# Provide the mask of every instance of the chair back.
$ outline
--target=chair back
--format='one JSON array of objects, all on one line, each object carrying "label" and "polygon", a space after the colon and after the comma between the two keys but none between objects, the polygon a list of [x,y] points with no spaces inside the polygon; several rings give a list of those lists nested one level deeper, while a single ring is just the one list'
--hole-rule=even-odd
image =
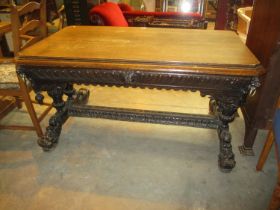
[{"label": "chair back", "polygon": [[15,57],[19,51],[37,42],[47,36],[46,13],[46,0],[41,0],[40,3],[32,1],[22,6],[16,6],[13,2],[11,5],[11,17],[12,27],[13,39],[14,51]]},{"label": "chair back", "polygon": [[91,22],[95,22],[94,20],[94,16],[97,15],[101,17],[104,24],[104,25],[109,26],[118,26],[127,27],[128,25],[128,24],[118,4],[111,2],[107,2],[109,3],[104,3],[96,6],[92,8],[89,14],[90,16]]}]

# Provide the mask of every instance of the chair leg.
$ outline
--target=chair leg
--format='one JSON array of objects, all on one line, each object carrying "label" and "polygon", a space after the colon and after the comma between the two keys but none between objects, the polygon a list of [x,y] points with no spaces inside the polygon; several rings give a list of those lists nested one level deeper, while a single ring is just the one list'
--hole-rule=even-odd
[{"label": "chair leg", "polygon": [[256,169],[258,171],[262,170],[264,164],[267,159],[268,155],[270,151],[274,141],[274,137],[273,132],[274,131],[270,130],[266,139],[266,141],[260,156],[257,164]]},{"label": "chair leg", "polygon": [[280,184],[279,180],[280,181],[278,177],[278,179],[277,186],[275,188],[273,192],[273,193],[269,206],[269,208],[267,209],[272,210],[279,210],[280,208]]},{"label": "chair leg", "polygon": [[43,136],[43,132],[37,117],[36,113],[34,109],[34,107],[31,101],[30,96],[27,89],[25,82],[21,79],[23,78],[18,77],[19,81],[20,88],[22,92],[23,99],[24,101],[30,116],[35,129],[38,136],[39,137]]}]

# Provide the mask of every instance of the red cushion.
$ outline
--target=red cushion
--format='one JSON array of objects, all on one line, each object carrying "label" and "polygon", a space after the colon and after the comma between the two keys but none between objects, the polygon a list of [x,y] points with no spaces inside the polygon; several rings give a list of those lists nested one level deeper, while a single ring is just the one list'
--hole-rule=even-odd
[{"label": "red cushion", "polygon": [[133,11],[134,10],[133,7],[132,7],[129,5],[125,3],[118,3],[118,5],[122,11]]},{"label": "red cushion", "polygon": [[118,5],[116,3],[108,2],[109,3],[104,3],[96,6],[92,8],[89,14],[90,16],[94,14],[97,14],[101,16],[102,17],[105,24],[105,25],[110,26],[122,26],[126,27],[129,25],[124,17],[122,12]]}]

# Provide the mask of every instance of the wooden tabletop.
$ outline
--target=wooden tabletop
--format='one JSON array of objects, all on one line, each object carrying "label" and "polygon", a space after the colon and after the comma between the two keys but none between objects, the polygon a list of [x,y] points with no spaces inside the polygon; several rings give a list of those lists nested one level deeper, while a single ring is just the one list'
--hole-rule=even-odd
[{"label": "wooden tabletop", "polygon": [[126,27],[71,26],[67,27],[36,44],[20,52],[16,62],[19,64],[58,66],[108,68],[109,69],[138,69],[157,70],[184,71],[190,71],[200,73],[236,75],[244,75],[246,76],[259,75],[263,73],[260,63],[234,32],[228,31],[181,29]]}]

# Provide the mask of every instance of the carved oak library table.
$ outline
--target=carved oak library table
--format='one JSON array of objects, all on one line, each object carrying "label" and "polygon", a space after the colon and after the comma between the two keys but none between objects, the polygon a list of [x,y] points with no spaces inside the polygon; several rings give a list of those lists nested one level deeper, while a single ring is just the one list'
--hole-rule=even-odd
[{"label": "carved oak library table", "polygon": [[[38,144],[45,150],[49,150],[57,144],[63,124],[69,116],[90,117],[150,123],[158,123],[172,125],[178,125],[217,129],[220,142],[220,151],[218,157],[218,163],[221,171],[231,171],[235,165],[235,161],[231,143],[231,135],[229,129],[229,123],[233,121],[238,108],[244,104],[247,98],[259,84],[258,77],[265,72],[259,62],[246,46],[242,43],[234,32],[226,31],[154,28],[73,26],[67,27],[36,44],[22,51],[17,58],[17,71],[20,76],[30,81],[35,92],[37,100],[42,101],[41,91],[46,91],[53,100],[53,105],[57,111],[50,119],[45,134],[38,140]],[[74,101],[76,92],[73,87],[74,84],[98,85],[167,89],[200,91],[201,96],[208,96],[210,115],[200,115],[130,109],[126,109],[85,105]],[[67,95],[67,100],[63,100],[63,95]]]}]

